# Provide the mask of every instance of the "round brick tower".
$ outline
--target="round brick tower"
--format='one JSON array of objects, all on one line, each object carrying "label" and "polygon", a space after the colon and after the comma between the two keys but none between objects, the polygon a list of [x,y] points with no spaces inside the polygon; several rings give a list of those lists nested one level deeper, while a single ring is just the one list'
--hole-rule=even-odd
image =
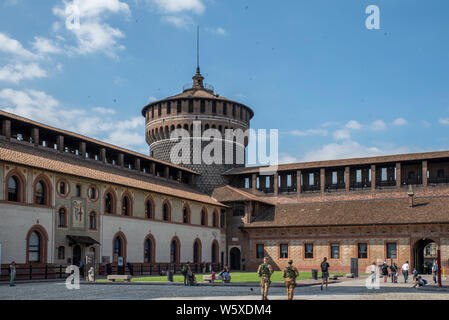
[{"label": "round brick tower", "polygon": [[[244,132],[249,129],[250,121],[255,114],[250,108],[242,104],[220,96],[214,93],[214,89],[210,86],[203,83],[204,79],[198,66],[196,73],[193,77],[193,85],[185,86],[183,92],[177,95],[161,100],[150,103],[143,108],[142,113],[146,120],[146,140],[150,147],[150,155],[163,161],[174,162],[170,155],[173,147],[180,144],[179,140],[170,139],[171,133],[176,129],[184,129],[189,133],[189,137],[182,140],[184,147],[188,145],[191,151],[189,155],[179,154],[183,158],[183,163],[177,163],[197,172],[200,174],[195,183],[198,188],[206,193],[211,194],[214,188],[226,183],[222,173],[230,169],[244,165],[241,155],[245,156],[245,149],[248,143],[248,139],[241,140],[229,135],[229,129],[235,130],[240,129]],[[211,140],[202,136],[203,132],[211,132],[220,133],[221,138],[214,137],[214,143],[219,143],[222,147],[221,161],[215,161],[211,164],[202,157],[198,158],[198,152],[195,159],[195,145],[199,149],[208,153],[211,146]],[[215,153],[218,150],[213,150],[210,155],[217,157]]]}]

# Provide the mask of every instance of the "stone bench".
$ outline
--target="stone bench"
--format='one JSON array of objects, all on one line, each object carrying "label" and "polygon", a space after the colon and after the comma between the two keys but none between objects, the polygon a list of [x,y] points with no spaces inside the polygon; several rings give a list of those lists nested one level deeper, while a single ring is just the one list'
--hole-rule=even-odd
[{"label": "stone bench", "polygon": [[212,276],[210,275],[203,275],[203,282],[207,282],[211,283],[212,281]]},{"label": "stone bench", "polygon": [[132,277],[131,275],[108,275],[107,278],[108,282],[109,281],[115,282],[115,280],[121,280],[129,282],[131,281]]}]

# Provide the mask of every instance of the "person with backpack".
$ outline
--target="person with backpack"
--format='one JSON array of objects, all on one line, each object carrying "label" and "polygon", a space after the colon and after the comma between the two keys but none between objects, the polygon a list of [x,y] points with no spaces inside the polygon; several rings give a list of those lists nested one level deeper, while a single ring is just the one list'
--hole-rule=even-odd
[{"label": "person with backpack", "polygon": [[262,300],[268,300],[267,296],[268,294],[268,290],[271,283],[270,279],[273,272],[272,266],[268,263],[268,259],[269,258],[265,257],[262,264],[258,267],[257,273],[261,279],[260,282],[262,298]]},{"label": "person with backpack", "polygon": [[434,263],[432,267],[433,280],[436,285],[438,281],[438,266],[437,261],[434,261]]},{"label": "person with backpack", "polygon": [[285,278],[285,284],[287,288],[287,296],[288,300],[293,300],[294,293],[294,289],[296,286],[296,278],[298,277],[299,273],[296,267],[293,266],[293,261],[289,259],[288,264],[284,270],[283,274],[283,278]]},{"label": "person with backpack", "polygon": [[384,280],[384,283],[386,283],[388,278],[388,264],[384,261],[383,265],[381,267],[381,272],[383,276]]},{"label": "person with backpack", "polygon": [[188,274],[189,266],[188,264],[184,264],[181,269],[181,273],[184,277],[184,285],[187,286],[188,282],[188,276],[187,278]]},{"label": "person with backpack", "polygon": [[327,261],[327,257],[324,257],[324,258],[321,264],[322,278],[321,290],[323,290],[324,283],[326,286],[326,291],[328,288],[329,270],[329,264]]}]

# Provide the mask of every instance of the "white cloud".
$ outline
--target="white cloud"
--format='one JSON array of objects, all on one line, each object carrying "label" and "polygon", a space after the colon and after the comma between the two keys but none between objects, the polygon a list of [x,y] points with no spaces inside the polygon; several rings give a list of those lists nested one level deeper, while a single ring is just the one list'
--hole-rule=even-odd
[{"label": "white cloud", "polygon": [[386,123],[382,120],[377,120],[373,122],[370,127],[372,131],[381,131],[386,129]]},{"label": "white cloud", "polygon": [[155,4],[161,12],[170,14],[183,12],[186,11],[191,11],[197,14],[201,14],[205,11],[205,6],[201,0],[151,0],[151,2]]},{"label": "white cloud", "polygon": [[37,63],[23,64],[19,63],[17,64],[13,64],[7,65],[1,68],[0,69],[0,81],[18,83],[22,80],[29,80],[37,78],[43,78],[47,76],[46,71],[41,68]]},{"label": "white cloud", "polygon": [[0,90],[0,105],[8,106],[3,110],[16,114],[50,125],[68,130],[115,144],[127,148],[135,147],[142,149],[146,147],[144,136],[144,117],[134,117],[130,119],[119,120],[110,117],[113,113],[102,107],[96,107],[92,109],[100,115],[93,114],[85,110],[76,108],[66,109],[62,108],[59,101],[44,92],[30,89],[21,90],[7,89]]},{"label": "white cloud", "polygon": [[333,138],[337,140],[349,140],[351,137],[349,130],[345,129],[338,129],[340,130],[336,130],[333,135]]},{"label": "white cloud", "polygon": [[95,107],[91,109],[93,110],[91,111],[93,111],[100,114],[116,114],[116,111],[115,110],[102,107]]},{"label": "white cloud", "polygon": [[216,27],[218,28],[207,28],[205,29],[208,33],[209,32],[213,34],[220,35],[226,35],[227,33],[227,32],[224,28],[220,27]]},{"label": "white cloud", "polygon": [[78,7],[80,22],[79,28],[70,28],[69,32],[75,36],[77,43],[77,47],[69,47],[69,51],[81,54],[89,54],[97,52],[102,52],[107,55],[116,58],[116,52],[126,48],[117,41],[125,36],[122,31],[107,24],[104,20],[109,13],[122,14],[128,17],[131,13],[128,4],[119,0],[73,0],[72,2],[64,1],[62,6],[53,7],[53,13],[61,19],[61,23],[57,23],[53,24],[53,30],[57,32],[62,30],[61,24],[65,25],[66,21],[69,16],[66,12],[71,12],[70,9],[74,6]]},{"label": "white cloud", "polygon": [[407,124],[408,123],[407,120],[406,120],[403,118],[398,118],[394,120],[393,123],[394,126],[402,126]]},{"label": "white cloud", "polygon": [[[206,7],[202,0],[135,0],[136,3],[144,2],[149,5],[152,10],[158,13],[162,16],[161,20],[170,24],[178,28],[189,29],[193,24],[194,26],[194,21],[190,14],[200,15],[204,13]],[[224,29],[219,31],[224,32]]]},{"label": "white cloud", "polygon": [[19,58],[23,59],[34,60],[38,58],[38,56],[30,51],[24,48],[20,42],[16,40],[11,38],[7,35],[4,33],[0,33],[0,52],[2,52],[13,55],[15,59],[16,58]]},{"label": "white cloud", "polygon": [[49,39],[42,37],[40,37],[36,36],[32,45],[34,49],[38,52],[42,54],[55,54],[60,53],[63,51],[62,50],[59,46],[55,44],[55,42]]},{"label": "white cloud", "polygon": [[390,150],[382,150],[376,147],[369,147],[361,145],[357,142],[348,140],[341,143],[333,143],[325,145],[317,150],[312,150],[306,153],[302,160],[303,161],[314,161],[327,160],[340,159],[351,158],[366,157],[384,155],[386,154],[403,153],[407,152],[407,149],[403,148],[398,148]]},{"label": "white cloud", "polygon": [[193,21],[191,17],[184,15],[168,15],[162,17],[162,20],[171,24],[175,26],[175,27],[187,29],[189,26],[193,25]]},{"label": "white cloud", "polygon": [[302,131],[298,130],[293,130],[289,133],[295,136],[310,136],[317,135],[326,136],[328,133],[328,131],[323,129],[310,129]]},{"label": "white cloud", "polygon": [[358,122],[354,120],[350,120],[345,126],[348,130],[349,129],[357,130],[362,128],[362,125]]},{"label": "white cloud", "polygon": [[449,125],[449,118],[440,118],[439,121],[440,124],[445,125]]},{"label": "white cloud", "polygon": [[279,158],[278,162],[279,164],[292,163],[298,162],[297,158],[293,156],[286,153],[279,153]]}]

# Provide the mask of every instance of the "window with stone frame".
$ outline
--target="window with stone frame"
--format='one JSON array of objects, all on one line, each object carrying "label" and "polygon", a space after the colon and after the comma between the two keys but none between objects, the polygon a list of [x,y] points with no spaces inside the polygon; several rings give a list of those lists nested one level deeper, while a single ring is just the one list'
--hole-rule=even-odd
[{"label": "window with stone frame", "polygon": [[60,260],[64,260],[65,258],[65,247],[63,246],[59,246],[58,249],[58,259]]},{"label": "window with stone frame", "polygon": [[314,244],[310,243],[306,243],[304,246],[304,258],[307,259],[313,259],[314,257]]},{"label": "window with stone frame", "polygon": [[58,214],[58,227],[63,228],[64,228],[68,225],[66,224],[67,218],[67,213],[65,208],[60,208]]},{"label": "window with stone frame", "polygon": [[20,183],[18,179],[14,176],[11,176],[8,181],[8,201],[17,202],[19,201],[19,189],[20,191],[19,183]]},{"label": "window with stone frame", "polygon": [[182,111],[182,104],[181,100],[178,100],[177,103],[177,113],[181,113]]},{"label": "window with stone frame", "polygon": [[171,103],[169,100],[167,103],[166,112],[167,114],[171,114]]},{"label": "window with stone frame", "polygon": [[280,244],[279,253],[280,257],[278,258],[283,259],[288,259],[288,244]]},{"label": "window with stone frame", "polygon": [[81,185],[77,184],[76,187],[76,197],[81,197]]},{"label": "window with stone frame", "polygon": [[366,243],[358,243],[358,259],[368,259],[368,244]]},{"label": "window with stone frame", "polygon": [[340,259],[340,244],[334,243],[335,244],[330,244],[330,255],[331,259]]},{"label": "window with stone frame", "polygon": [[97,230],[96,220],[96,216],[95,212],[91,212],[89,215],[89,229],[92,230]]},{"label": "window with stone frame", "polygon": [[397,259],[397,243],[393,242],[388,242],[390,243],[386,243],[386,253],[387,259]]},{"label": "window with stone frame", "polygon": [[256,257],[257,259],[261,259],[264,258],[265,255],[264,244],[256,244]]}]

